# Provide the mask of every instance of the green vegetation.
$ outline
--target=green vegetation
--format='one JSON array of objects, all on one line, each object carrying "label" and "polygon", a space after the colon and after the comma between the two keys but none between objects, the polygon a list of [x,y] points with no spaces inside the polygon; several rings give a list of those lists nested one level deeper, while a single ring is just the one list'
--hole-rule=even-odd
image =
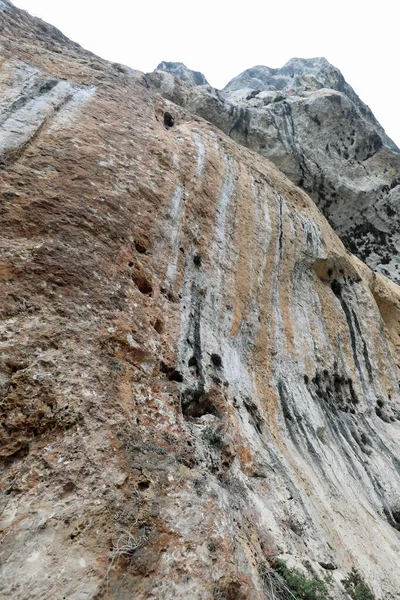
[{"label": "green vegetation", "polygon": [[276,103],[285,100],[285,95],[284,97],[281,93],[277,93],[277,95],[273,98],[272,103]]},{"label": "green vegetation", "polygon": [[211,428],[213,427],[208,426],[207,425],[202,433],[202,438],[206,441],[212,445],[219,447],[223,446],[224,442],[223,435],[216,429]]},{"label": "green vegetation", "polygon": [[265,587],[269,592],[272,597],[281,600],[329,600],[329,585],[331,578],[327,577],[323,580],[313,577],[308,577],[296,569],[289,569],[282,560],[278,560],[272,569],[267,563],[261,563],[258,570]]},{"label": "green vegetation", "polygon": [[347,592],[353,600],[375,600],[375,597],[364,582],[361,577],[357,570],[354,567],[349,574],[342,582]]},{"label": "green vegetation", "polygon": [[328,598],[329,590],[327,584],[330,579],[321,580],[314,577],[309,578],[296,569],[289,569],[283,561],[279,560],[275,567],[275,572],[283,578],[290,591],[296,599],[303,600],[327,600]]},{"label": "green vegetation", "polygon": [[[272,567],[266,561],[259,564],[258,571],[266,591],[268,591],[269,595],[276,600],[328,600],[333,597],[330,595],[332,579],[329,575],[323,579],[305,575],[295,568],[289,569],[283,560],[277,560]],[[342,582],[347,594],[354,600],[376,600],[374,595],[365,583],[356,569],[353,569]]]}]

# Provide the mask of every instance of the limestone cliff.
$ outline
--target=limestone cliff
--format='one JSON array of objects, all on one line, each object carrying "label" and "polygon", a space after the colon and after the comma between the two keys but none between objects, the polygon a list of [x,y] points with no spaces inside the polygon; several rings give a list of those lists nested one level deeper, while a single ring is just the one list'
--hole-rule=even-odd
[{"label": "limestone cliff", "polygon": [[[309,59],[292,59],[280,69],[259,66],[248,70],[232,80],[221,92],[205,84],[194,87],[194,77],[189,75],[191,70],[174,67],[174,63],[162,63],[153,74],[146,75],[148,83],[168,98],[212,122],[233,139],[268,158],[294,182],[310,194],[347,247],[370,266],[400,283],[400,229],[399,214],[400,192],[400,151],[388,137],[369,109],[346,82],[339,70],[322,58]],[[184,84],[172,74],[182,79]]]},{"label": "limestone cliff", "polygon": [[277,558],[313,577],[331,573],[330,598],[348,599],[342,581],[355,566],[378,600],[400,599],[399,371],[398,365],[400,288],[350,255],[311,199],[265,158],[236,143],[213,125],[148,89],[148,78],[123,66],[107,63],[67,40],[59,31],[0,0],[1,303],[0,324],[1,458],[1,597],[15,599],[258,600],[276,597],[273,571]]}]

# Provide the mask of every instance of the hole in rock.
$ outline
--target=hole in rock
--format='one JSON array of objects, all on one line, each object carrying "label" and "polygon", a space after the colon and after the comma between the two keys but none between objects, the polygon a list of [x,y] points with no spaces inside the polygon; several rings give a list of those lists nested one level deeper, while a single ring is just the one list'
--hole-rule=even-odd
[{"label": "hole in rock", "polygon": [[175,119],[173,117],[169,112],[165,112],[164,115],[164,124],[167,129],[168,127],[168,129],[173,127],[175,123]]},{"label": "hole in rock", "polygon": [[196,254],[193,258],[193,261],[196,266],[200,267],[202,263],[201,257],[200,256]]},{"label": "hole in rock", "polygon": [[263,424],[263,420],[258,408],[256,404],[249,398],[244,398],[243,402],[246,409],[249,415],[249,419],[252,424],[258,433],[262,434]]},{"label": "hole in rock", "polygon": [[175,381],[180,383],[183,382],[183,378],[181,373],[177,370],[174,370],[168,374],[168,379],[171,381]]},{"label": "hole in rock", "polygon": [[400,530],[400,509],[394,509],[392,512],[393,518],[396,524],[396,528]]},{"label": "hole in rock", "polygon": [[221,581],[214,589],[213,598],[220,598],[224,600],[245,600],[246,594],[243,590],[241,583],[236,581],[226,582],[224,580],[223,584]]},{"label": "hole in rock", "polygon": [[383,421],[387,423],[391,422],[390,421],[390,419],[386,412],[382,409],[378,407],[375,407],[375,412],[378,417]]},{"label": "hole in rock", "polygon": [[188,364],[189,367],[197,367],[197,360],[195,356],[194,356],[190,358]]},{"label": "hole in rock", "polygon": [[334,279],[331,283],[331,288],[334,294],[338,297],[342,296],[341,295],[342,289],[342,285],[338,280]]},{"label": "hole in rock", "polygon": [[166,297],[169,302],[176,303],[178,302],[178,298],[177,297],[174,293],[173,291],[169,290],[163,286],[160,289],[161,293]]},{"label": "hole in rock", "polygon": [[196,377],[200,376],[199,375],[198,361],[197,360],[195,356],[193,356],[189,359],[188,364],[188,366],[192,373],[193,375],[195,372]]},{"label": "hole in rock", "polygon": [[362,443],[365,445],[372,445],[371,442],[371,441],[368,436],[364,433],[361,433],[361,434],[360,438]]},{"label": "hole in rock", "polygon": [[384,513],[390,525],[395,529],[399,531],[400,531],[400,510],[397,506],[393,508],[384,508]]},{"label": "hole in rock", "polygon": [[40,86],[39,91],[40,94],[43,94],[52,90],[59,82],[57,79],[48,79]]},{"label": "hole in rock", "polygon": [[76,488],[75,484],[71,481],[70,481],[66,483],[63,488],[63,492],[66,494],[72,493]]},{"label": "hole in rock", "polygon": [[211,356],[211,361],[215,367],[220,368],[222,367],[222,361],[221,356],[215,353],[212,353]]},{"label": "hole in rock", "polygon": [[138,482],[138,488],[143,491],[148,489],[150,485],[150,482],[148,481],[140,481],[142,482]]},{"label": "hole in rock", "polygon": [[162,321],[159,319],[157,319],[153,326],[153,327],[157,333],[162,334],[164,330],[164,327]]},{"label": "hole in rock", "polygon": [[327,570],[332,571],[337,569],[337,567],[334,563],[328,562],[330,563],[320,562],[319,561],[320,566],[324,569]]},{"label": "hole in rock", "polygon": [[152,286],[148,280],[141,276],[135,276],[132,278],[141,293],[145,295],[149,295],[151,294],[153,290]]},{"label": "hole in rock", "polygon": [[138,242],[135,242],[135,248],[137,252],[141,254],[145,254],[147,252],[147,248]]},{"label": "hole in rock", "polygon": [[220,415],[216,407],[212,398],[209,394],[202,393],[198,390],[186,390],[182,395],[182,412],[185,417],[189,417],[198,418],[204,415],[209,414],[219,417]]}]

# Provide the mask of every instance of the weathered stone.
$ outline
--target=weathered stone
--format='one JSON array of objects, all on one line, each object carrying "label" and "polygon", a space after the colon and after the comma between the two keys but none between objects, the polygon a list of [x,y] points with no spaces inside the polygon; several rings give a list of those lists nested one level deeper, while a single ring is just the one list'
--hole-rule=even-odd
[{"label": "weathered stone", "polygon": [[[147,80],[166,97],[210,121],[236,141],[268,158],[294,182],[310,194],[348,248],[373,268],[390,277],[396,282],[400,282],[400,231],[399,212],[400,190],[400,151],[385,133],[369,109],[346,82],[340,72],[323,58],[307,59],[294,58],[279,70],[257,65],[235,78],[220,92],[208,86],[192,88],[165,73],[147,74]],[[180,76],[179,71],[171,70],[174,75]],[[189,82],[189,78],[184,76],[183,81]]]},{"label": "weathered stone", "polygon": [[184,81],[189,84],[194,86],[209,85],[206,79],[202,73],[188,69],[183,63],[171,62],[167,62],[163,61],[157,66],[156,71],[166,71],[172,73],[177,76],[180,80]]},{"label": "weathered stone", "polygon": [[278,559],[321,576],[332,568],[332,597],[346,599],[341,581],[355,565],[380,600],[399,599],[399,369],[398,365],[400,288],[349,254],[313,202],[266,159],[236,143],[207,122],[148,89],[149,78],[94,57],[51,27],[2,1],[0,97],[13,99],[2,106],[1,143],[0,369],[1,415],[1,596],[15,600],[65,599],[260,600],[267,598],[266,575]]}]

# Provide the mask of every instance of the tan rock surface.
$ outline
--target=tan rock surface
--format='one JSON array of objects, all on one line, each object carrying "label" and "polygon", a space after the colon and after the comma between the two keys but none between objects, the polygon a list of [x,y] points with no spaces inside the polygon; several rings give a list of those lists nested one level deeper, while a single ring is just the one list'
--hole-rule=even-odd
[{"label": "tan rock surface", "polygon": [[266,160],[235,143],[209,124],[147,90],[140,74],[105,62],[66,40],[59,32],[0,1],[1,44],[0,85],[1,238],[0,275],[1,286],[0,357],[2,489],[1,504],[1,595],[12,599],[252,599],[268,598],[259,567],[279,556],[290,564],[324,576],[326,564],[333,568],[334,598],[345,597],[340,581],[355,565],[380,599],[400,598],[398,564],[400,519],[398,342],[400,289],[350,255],[310,199]]}]

